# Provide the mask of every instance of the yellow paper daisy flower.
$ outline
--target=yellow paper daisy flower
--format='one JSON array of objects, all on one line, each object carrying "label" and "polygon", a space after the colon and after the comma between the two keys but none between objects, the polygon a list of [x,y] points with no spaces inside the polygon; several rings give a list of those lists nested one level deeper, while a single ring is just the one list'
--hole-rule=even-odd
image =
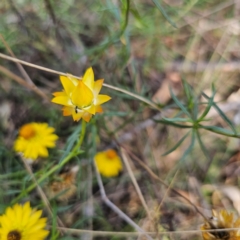
[{"label": "yellow paper daisy flower", "polygon": [[112,177],[117,176],[122,169],[122,163],[119,156],[117,154],[115,150],[111,149],[108,150],[103,152],[101,152],[97,153],[94,158],[95,162],[99,172],[104,176],[107,177]]},{"label": "yellow paper daisy flower", "polygon": [[64,90],[61,92],[57,92],[53,93],[54,97],[51,101],[57,104],[63,105],[63,115],[68,116],[72,115],[74,121],[78,121],[82,118],[87,122],[89,122],[92,116],[98,113],[102,112],[101,104],[105,103],[111,99],[108,95],[100,95],[99,93],[102,87],[104,79],[94,81],[94,74],[92,68],[88,68],[81,80],[75,78],[70,76],[60,76],[60,80],[63,86]]},{"label": "yellow paper daisy flower", "polygon": [[32,239],[37,240],[44,240],[50,232],[45,230],[47,218],[41,218],[42,212],[41,210],[37,211],[31,208],[29,201],[23,205],[16,204],[12,207],[7,207],[5,214],[0,216],[0,240],[28,240]]},{"label": "yellow paper daisy flower", "polygon": [[204,224],[201,228],[201,230],[216,230],[223,229],[220,231],[202,232],[203,239],[206,240],[223,240],[221,239],[228,240],[240,240],[240,229],[238,230],[228,230],[224,231],[225,228],[240,228],[240,218],[239,218],[235,221],[234,222],[234,217],[232,213],[228,213],[226,210],[222,210],[219,212],[212,210],[212,215],[213,215],[209,220],[209,221]]},{"label": "yellow paper daisy flower", "polygon": [[14,144],[14,150],[17,152],[21,153],[25,159],[30,159],[34,160],[38,158],[39,157],[48,157],[48,152],[47,148],[51,148],[55,147],[55,142],[58,138],[58,136],[52,133],[56,130],[52,127],[48,127],[50,126],[46,123],[38,123],[32,122],[34,123],[29,123],[22,126],[19,131],[19,135]]}]

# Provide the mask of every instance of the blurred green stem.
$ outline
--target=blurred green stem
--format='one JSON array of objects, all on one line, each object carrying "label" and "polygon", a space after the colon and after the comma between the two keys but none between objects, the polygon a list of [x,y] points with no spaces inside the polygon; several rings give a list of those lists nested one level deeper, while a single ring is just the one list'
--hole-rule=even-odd
[{"label": "blurred green stem", "polygon": [[81,147],[86,131],[86,122],[84,121],[82,121],[82,126],[80,135],[79,139],[76,144],[72,150],[60,163],[56,165],[51,169],[47,172],[34,183],[31,185],[26,189],[21,192],[21,194],[14,199],[12,200],[11,205],[16,203],[29,192],[31,191],[38,185],[42,182],[48,177],[52,174],[60,169],[68,162],[74,157],[78,155],[79,151],[80,146]]},{"label": "blurred green stem", "polygon": [[130,0],[125,0],[126,2],[126,7],[125,18],[122,24],[120,31],[115,34],[109,38],[108,38],[104,40],[97,46],[92,48],[89,52],[91,52],[91,54],[101,54],[104,50],[110,46],[115,42],[119,40],[124,33],[128,25],[129,16],[130,6]]}]

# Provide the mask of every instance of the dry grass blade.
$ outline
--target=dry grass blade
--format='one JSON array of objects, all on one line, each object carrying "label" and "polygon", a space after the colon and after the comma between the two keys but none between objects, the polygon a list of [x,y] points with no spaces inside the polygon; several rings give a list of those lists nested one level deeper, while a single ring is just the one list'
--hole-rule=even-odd
[{"label": "dry grass blade", "polygon": [[18,83],[23,86],[27,88],[28,89],[32,90],[34,92],[42,98],[47,101],[49,101],[50,100],[47,95],[34,85],[30,84],[23,79],[18,76],[10,71],[4,67],[2,66],[0,66],[0,72],[1,72]]},{"label": "dry grass blade", "polygon": [[[120,232],[102,231],[93,231],[82,229],[78,229],[66,228],[58,227],[58,229],[60,229],[67,233],[71,233],[81,235],[79,234],[87,233],[91,234],[93,236],[123,236],[128,237],[128,236],[132,237],[136,236],[143,235],[143,233],[125,232]],[[149,235],[154,236],[157,234],[161,236],[164,235],[174,235],[181,234],[197,233],[199,234],[205,232],[220,232],[224,230],[221,229],[212,229],[208,230],[194,230],[178,231],[180,230],[174,231],[163,231],[158,233],[156,232],[144,232]],[[225,228],[224,231],[226,231],[239,230],[239,228]]]},{"label": "dry grass blade", "polygon": [[[57,71],[47,68],[37,65],[33,64],[8,56],[4,54],[0,53],[0,57],[14,62],[18,62],[25,65],[45,71],[55,74],[61,75],[64,76],[70,76],[68,75],[70,74]],[[103,86],[107,87],[114,90],[124,93],[137,99],[147,104],[153,108],[159,110],[161,110],[160,109],[157,104],[156,104],[145,98],[139,95],[133,93],[124,89],[120,88],[107,84],[104,83]],[[80,79],[80,77],[72,75],[72,77],[79,79]]]},{"label": "dry grass blade", "polygon": [[130,218],[124,213],[115,205],[107,198],[105,191],[100,174],[97,168],[95,161],[94,160],[94,165],[97,179],[100,190],[101,195],[102,199],[105,203],[107,205],[115,212],[124,220],[130,225],[137,231],[144,234],[145,235],[147,239],[152,240],[152,239],[149,235],[145,233],[145,231],[141,228]]},{"label": "dry grass blade", "polygon": [[[22,74],[26,81],[30,84],[34,85],[33,81],[32,81],[27,73],[20,63],[16,62],[16,64],[19,70]],[[8,51],[12,57],[16,58],[16,57],[11,49],[7,43],[2,35],[3,34],[0,34],[0,38],[3,43]]]},{"label": "dry grass blade", "polygon": [[171,187],[167,184],[154,173],[149,167],[130,151],[129,151],[123,146],[122,146],[134,160],[136,160],[149,174],[153,179],[157,180],[165,186],[166,188],[171,189],[171,191],[178,195],[179,196],[185,199],[196,211],[197,212],[203,217],[205,221],[209,221],[208,220],[204,215],[197,207],[197,206],[190,201],[190,200],[180,193],[175,189]]},{"label": "dry grass blade", "polygon": [[122,148],[121,149],[121,154],[124,162],[126,166],[128,172],[135,188],[139,197],[144,208],[147,214],[149,219],[152,219],[150,212],[150,211],[145,200],[143,196],[140,188],[137,182],[130,165],[128,160],[126,151]]}]

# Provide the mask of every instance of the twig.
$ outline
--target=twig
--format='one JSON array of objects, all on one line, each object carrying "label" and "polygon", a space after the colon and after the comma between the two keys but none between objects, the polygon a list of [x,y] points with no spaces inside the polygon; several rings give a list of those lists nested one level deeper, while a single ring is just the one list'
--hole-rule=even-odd
[{"label": "twig", "polygon": [[[30,84],[35,85],[32,80],[31,80],[29,76],[25,70],[20,63],[16,62],[16,64],[19,70],[22,74],[26,81]],[[6,48],[11,56],[15,58],[16,58],[16,57],[9,46],[8,43],[7,43],[2,35],[3,34],[0,34],[0,38]]]},{"label": "twig", "polygon": [[[21,60],[17,58],[14,58],[4,54],[0,53],[0,57],[4,59],[6,59],[14,62],[18,62],[24,65],[35,68],[41,70],[52,73],[59,75],[62,75],[67,76],[68,74],[57,71],[47,68],[34,64]],[[78,78],[79,80],[79,77],[75,77]]]},{"label": "twig", "polygon": [[173,177],[173,178],[170,184],[167,188],[167,189],[164,194],[162,199],[158,207],[158,210],[160,210],[162,205],[168,194],[168,193],[171,189],[176,177],[178,173],[178,170],[177,170]]},{"label": "twig", "polygon": [[172,192],[181,197],[189,203],[196,211],[197,212],[204,218],[204,220],[208,222],[209,221],[204,215],[196,206],[196,205],[191,202],[190,200],[175,189],[171,187],[167,184],[154,173],[149,167],[130,151],[123,146],[120,147],[122,147],[127,151],[129,155],[131,155],[133,159],[137,161],[149,174],[153,179],[157,180],[167,188],[171,189]]},{"label": "twig", "polygon": [[240,65],[239,61],[232,61],[225,63],[218,62],[214,62],[210,63],[206,62],[190,63],[185,63],[181,61],[177,61],[173,63],[167,63],[165,64],[165,68],[168,72],[169,71],[173,70],[186,73],[195,73],[207,71],[212,71],[214,70],[224,72],[232,72],[236,71],[239,72],[240,70]]},{"label": "twig", "polygon": [[220,3],[217,7],[214,7],[214,9],[211,9],[205,12],[201,17],[197,17],[193,19],[192,19],[187,23],[181,24],[183,25],[178,25],[178,27],[179,29],[186,26],[191,23],[191,24],[197,21],[207,17],[213,14],[214,13],[215,13],[222,10],[223,9],[229,7],[235,3],[235,1],[240,1],[238,0],[230,0],[228,1],[224,1]]},{"label": "twig", "polygon": [[18,9],[14,4],[15,2],[16,4],[16,1],[10,0],[8,0],[9,3],[13,11],[19,19],[19,25],[23,27],[25,29],[26,33],[29,33],[27,27],[25,26],[25,22],[24,18],[21,14]]},{"label": "twig", "polygon": [[129,163],[129,161],[126,155],[127,155],[126,151],[122,148],[120,148],[120,153],[121,151],[122,158],[125,164],[130,177],[136,190],[142,204],[144,208],[147,213],[149,219],[152,219],[150,212],[150,211],[143,196],[140,188],[132,171],[131,167]]},{"label": "twig", "polygon": [[56,37],[60,39],[61,35],[58,29],[58,23],[57,18],[54,12],[54,10],[52,6],[50,1],[48,0],[44,0],[45,4],[45,6],[47,10],[48,11],[51,18],[55,27],[55,31]]},{"label": "twig", "polygon": [[[31,177],[34,183],[36,184],[37,190],[47,210],[53,219],[54,216],[52,211],[51,208],[50,204],[45,194],[39,184],[38,184],[36,179],[33,173],[31,168],[24,158],[21,156],[22,161],[27,171]],[[57,220],[58,224],[62,227],[65,227],[61,220],[57,215],[56,218],[57,216]],[[61,232],[62,234],[62,231]]]},{"label": "twig", "polygon": [[40,90],[34,85],[30,84],[20,77],[16,75],[4,67],[0,65],[0,72],[4,73],[6,75],[10,78],[27,88],[31,90],[44,99],[48,101],[49,101],[49,99],[45,93]]},{"label": "twig", "polygon": [[[126,236],[126,237],[130,236],[134,237],[135,236],[139,236],[139,233],[135,232],[120,232],[102,231],[93,231],[82,229],[63,228],[61,227],[62,228],[57,228],[62,230],[65,232],[77,234],[87,233],[91,233],[94,236]],[[214,232],[233,231],[237,231],[240,229],[238,228],[223,228],[225,229],[220,229],[199,230],[191,230],[173,231],[167,231],[159,232],[159,235],[181,234],[188,234],[190,233],[197,234],[205,232],[210,232],[214,233]],[[155,235],[158,233],[156,232],[145,232],[146,234],[151,235]]]},{"label": "twig", "polygon": [[[68,75],[70,74],[57,71],[47,68],[37,65],[15,58],[8,56],[4,54],[0,53],[0,57],[14,62],[18,62],[25,65],[42,70],[48,72],[53,73],[59,75],[66,76],[70,76]],[[157,104],[156,104],[149,100],[139,95],[133,93],[124,89],[123,89],[109,85],[110,84],[103,83],[103,86],[113,89],[117,91],[122,92],[135,98],[141,101],[146,103],[150,106],[158,110],[160,110],[160,109]],[[71,76],[75,78],[80,79],[80,77],[72,75]]]},{"label": "twig", "polygon": [[152,240],[152,239],[149,235],[145,233],[145,231],[141,228],[134,222],[133,222],[131,218],[130,218],[115,205],[110,201],[106,195],[105,191],[100,174],[97,168],[95,161],[94,160],[94,164],[97,180],[99,186],[102,199],[105,203],[108,206],[124,220],[130,225],[137,231],[140,233],[144,234],[147,238],[148,239]]},{"label": "twig", "polygon": [[[213,53],[208,63],[208,65],[212,63],[218,61],[220,64],[221,59],[222,59],[224,54],[228,48],[227,48],[231,42],[232,41],[230,41],[233,36],[230,34],[229,33],[227,29],[223,32],[223,33],[216,47],[215,48]],[[222,70],[216,71],[216,69],[212,69],[212,71],[207,71],[205,70],[202,75],[200,82],[201,83],[198,87],[198,89],[202,89],[203,84],[210,81],[210,79],[216,78],[217,73],[220,74],[217,72],[222,72]],[[226,43],[227,41],[227,45]],[[219,56],[220,54],[220,58]]]},{"label": "twig", "polygon": [[55,25],[56,28],[57,26],[57,22],[55,14],[51,4],[49,0],[44,0],[46,8],[49,13],[50,17],[51,15],[52,20]]}]

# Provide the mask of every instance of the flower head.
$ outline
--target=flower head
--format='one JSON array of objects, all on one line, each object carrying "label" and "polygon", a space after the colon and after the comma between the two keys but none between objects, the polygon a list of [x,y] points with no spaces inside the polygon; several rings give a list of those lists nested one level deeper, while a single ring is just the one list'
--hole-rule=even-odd
[{"label": "flower head", "polygon": [[62,92],[57,92],[53,93],[54,97],[51,101],[57,104],[63,105],[63,115],[68,116],[72,115],[74,121],[78,121],[82,118],[87,122],[89,122],[92,116],[98,113],[102,112],[101,104],[102,104],[112,99],[108,96],[99,94],[103,84],[103,79],[98,80],[94,82],[94,74],[92,68],[88,68],[84,75],[82,79],[79,80],[73,77],[69,76],[59,76],[64,89]]},{"label": "flower head", "polygon": [[32,122],[34,123],[29,123],[22,126],[19,131],[19,135],[14,144],[14,150],[17,152],[22,153],[24,158],[28,158],[34,160],[38,158],[38,156],[43,157],[48,157],[48,152],[47,148],[51,148],[55,147],[55,142],[58,138],[58,136],[52,133],[56,130],[52,127],[49,127],[47,123],[38,123]]},{"label": "flower head", "polygon": [[99,172],[104,176],[107,177],[112,177],[117,176],[122,169],[122,164],[120,158],[117,154],[115,150],[111,149],[108,150],[103,152],[101,152],[97,153],[94,158],[97,167]]},{"label": "flower head", "polygon": [[31,208],[29,201],[23,205],[16,204],[12,207],[7,207],[5,214],[0,216],[0,240],[28,240],[32,239],[37,240],[44,240],[49,233],[49,231],[45,230],[46,223],[47,219],[45,218],[41,218],[42,212],[41,210],[37,211]]},{"label": "flower head", "polygon": [[222,229],[222,231],[220,231],[202,232],[203,239],[206,240],[222,240],[220,239],[229,240],[240,240],[240,230],[228,230],[224,231],[225,228],[239,228],[240,226],[240,218],[239,218],[235,221],[232,213],[228,213],[226,210],[222,210],[219,212],[212,210],[212,212],[213,216],[209,219],[209,221],[204,224],[201,228],[201,230],[217,230]]}]

